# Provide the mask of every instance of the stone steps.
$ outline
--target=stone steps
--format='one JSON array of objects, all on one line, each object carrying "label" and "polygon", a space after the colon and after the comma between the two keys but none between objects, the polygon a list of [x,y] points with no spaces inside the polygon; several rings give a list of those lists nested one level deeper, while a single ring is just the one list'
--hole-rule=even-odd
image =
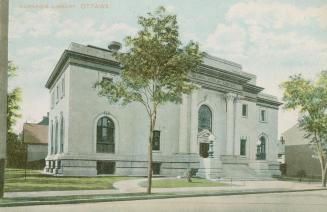
[{"label": "stone steps", "polygon": [[248,164],[243,164],[233,163],[235,164],[229,163],[223,163],[222,166],[223,174],[222,178],[228,179],[239,180],[271,180],[270,172],[266,171],[258,173],[247,165]]}]

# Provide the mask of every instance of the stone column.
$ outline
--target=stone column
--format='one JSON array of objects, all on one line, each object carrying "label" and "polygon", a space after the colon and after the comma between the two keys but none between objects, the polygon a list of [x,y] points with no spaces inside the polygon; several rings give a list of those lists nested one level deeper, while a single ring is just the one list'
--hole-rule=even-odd
[{"label": "stone column", "polygon": [[190,107],[191,113],[191,122],[190,120],[191,125],[190,138],[189,152],[192,153],[198,153],[197,143],[198,127],[198,107],[197,109],[198,101],[197,99],[198,93],[197,89],[196,91],[195,89],[191,95],[191,109]]},{"label": "stone column", "polygon": [[240,113],[241,106],[240,105],[240,100],[239,96],[236,96],[234,100],[234,109],[235,113],[234,114],[234,155],[240,155],[240,131],[239,127],[241,114]]},{"label": "stone column", "polygon": [[234,150],[234,99],[236,96],[236,95],[231,93],[227,93],[225,96],[226,102],[226,155],[233,155]]},{"label": "stone column", "polygon": [[180,105],[180,112],[179,117],[180,121],[179,126],[179,135],[178,152],[181,153],[186,153],[188,148],[188,129],[187,131],[189,123],[188,120],[188,99],[186,95],[183,95],[182,98],[182,102]]}]

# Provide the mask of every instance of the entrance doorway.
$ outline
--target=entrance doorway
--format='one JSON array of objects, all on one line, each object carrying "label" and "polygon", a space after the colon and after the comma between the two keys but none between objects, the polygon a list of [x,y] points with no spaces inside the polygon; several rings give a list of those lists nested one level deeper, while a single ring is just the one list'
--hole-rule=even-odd
[{"label": "entrance doorway", "polygon": [[209,147],[209,143],[200,143],[199,150],[199,155],[203,158],[208,158],[209,154],[208,155]]}]

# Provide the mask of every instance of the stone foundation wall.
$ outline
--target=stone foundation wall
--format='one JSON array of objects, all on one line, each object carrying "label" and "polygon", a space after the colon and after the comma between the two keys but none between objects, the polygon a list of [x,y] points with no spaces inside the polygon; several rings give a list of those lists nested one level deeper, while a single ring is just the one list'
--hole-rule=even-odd
[{"label": "stone foundation wall", "polygon": [[[114,173],[109,175],[118,176],[147,176],[147,169],[148,165],[146,160],[136,160],[120,159],[118,160],[113,158],[105,159],[83,159],[85,160],[77,159],[69,159],[64,157],[60,158],[48,158],[44,171],[49,174],[60,176],[98,176],[97,161],[102,161],[113,162],[115,165]],[[192,168],[199,169],[199,163],[197,159],[193,156],[185,156],[175,156],[173,161],[170,156],[164,157],[154,158],[153,163],[160,163],[160,176],[170,176],[174,177],[179,176],[183,176],[187,170],[187,169]]]}]

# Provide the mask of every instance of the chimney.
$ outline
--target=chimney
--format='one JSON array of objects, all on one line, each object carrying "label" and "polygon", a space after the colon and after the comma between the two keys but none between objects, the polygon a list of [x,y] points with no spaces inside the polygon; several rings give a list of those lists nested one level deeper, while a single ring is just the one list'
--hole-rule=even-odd
[{"label": "chimney", "polygon": [[108,49],[114,52],[116,52],[121,49],[121,43],[120,43],[116,41],[111,41],[108,46]]}]

